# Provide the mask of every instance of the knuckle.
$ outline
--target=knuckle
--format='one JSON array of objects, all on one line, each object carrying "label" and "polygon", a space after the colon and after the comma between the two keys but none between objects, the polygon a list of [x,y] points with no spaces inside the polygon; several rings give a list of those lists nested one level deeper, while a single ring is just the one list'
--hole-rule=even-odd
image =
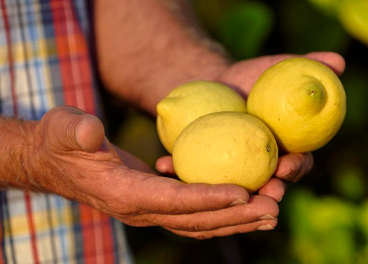
[{"label": "knuckle", "polygon": [[294,159],[293,166],[291,169],[290,176],[286,178],[288,181],[295,182],[299,181],[302,177],[312,170],[314,164],[314,160],[312,154],[310,153],[296,153],[298,154],[294,154]]}]

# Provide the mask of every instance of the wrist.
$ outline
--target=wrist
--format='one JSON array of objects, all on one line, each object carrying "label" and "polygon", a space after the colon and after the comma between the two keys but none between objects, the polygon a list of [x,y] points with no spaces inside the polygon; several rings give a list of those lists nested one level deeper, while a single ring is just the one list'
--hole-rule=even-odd
[{"label": "wrist", "polygon": [[26,121],[15,119],[0,117],[0,130],[2,133],[0,141],[0,168],[1,166],[0,175],[0,188],[6,189],[9,188],[18,188],[28,190],[34,190],[30,173],[31,169],[30,166],[32,163],[30,160],[33,155],[35,155],[32,151],[34,129],[36,125],[36,121]]},{"label": "wrist", "polygon": [[[146,1],[144,5],[139,4],[135,1],[121,0],[123,1],[96,1],[95,12],[95,19],[96,49],[98,61],[98,68],[103,85],[117,96],[155,115],[157,103],[173,89],[182,83],[194,80],[216,80],[219,74],[228,67],[232,61],[222,46],[214,41],[204,32],[196,18],[189,2],[173,0],[167,1]],[[124,4],[124,8],[119,9],[118,6]]]},{"label": "wrist", "polygon": [[[165,54],[152,54],[148,63],[141,63],[145,60],[139,58],[133,59],[126,63],[124,58],[113,63],[103,64],[100,68],[100,72],[106,86],[111,92],[120,96],[125,100],[154,115],[156,114],[156,105],[162,99],[174,88],[186,82],[197,80],[203,80],[214,81],[218,80],[222,73],[228,69],[233,62],[216,44],[205,41],[201,46],[187,47],[188,52],[180,50],[176,51],[172,50],[169,57],[165,58]],[[143,57],[149,57],[149,55],[140,54]],[[129,63],[129,69],[123,65]],[[104,67],[104,65],[110,65],[110,67]],[[156,55],[157,57],[151,58]]]}]

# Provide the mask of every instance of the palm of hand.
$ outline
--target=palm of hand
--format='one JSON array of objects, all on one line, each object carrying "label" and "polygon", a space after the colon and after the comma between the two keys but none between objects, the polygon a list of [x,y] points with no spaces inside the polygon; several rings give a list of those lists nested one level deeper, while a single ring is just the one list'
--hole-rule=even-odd
[{"label": "palm of hand", "polygon": [[[113,147],[105,137],[102,125],[97,118],[86,114],[77,109],[68,107],[62,107],[51,110],[43,117],[36,129],[34,149],[36,154],[31,158],[30,173],[34,186],[40,190],[55,193],[74,200],[91,205],[95,208],[128,224],[136,226],[161,226],[177,234],[199,238],[206,238],[236,233],[253,231],[257,229],[272,229],[277,222],[278,207],[274,199],[264,195],[255,196],[250,199],[248,194],[243,188],[233,185],[184,184],[173,179],[162,177],[142,171],[149,171],[148,167],[141,162],[134,159],[121,150]],[[129,162],[134,169],[128,167],[122,160]],[[278,186],[281,191],[283,196],[283,186]]]}]

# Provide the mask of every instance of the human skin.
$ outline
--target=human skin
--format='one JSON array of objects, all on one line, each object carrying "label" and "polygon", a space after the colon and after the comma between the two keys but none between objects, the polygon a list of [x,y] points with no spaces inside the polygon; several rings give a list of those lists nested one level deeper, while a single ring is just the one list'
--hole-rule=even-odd
[{"label": "human skin", "polygon": [[[160,226],[177,234],[200,239],[261,230],[270,230],[276,226],[279,209],[277,202],[284,196],[286,186],[283,180],[296,181],[308,172],[314,163],[311,153],[281,155],[275,175],[257,194],[251,196],[242,188],[236,185],[185,184],[172,178],[160,176],[138,159],[111,144],[105,136],[104,128],[100,120],[78,109],[70,107],[58,107],[47,112],[40,121],[22,121],[0,117],[0,167],[0,185],[3,189],[14,188],[52,193],[89,205],[127,224],[135,226]],[[235,63],[217,45],[208,39],[192,17],[190,8],[185,1],[173,0],[143,0],[137,1],[123,0],[99,1],[95,2],[96,45],[100,77],[108,90],[155,117],[155,106],[168,92],[181,83],[197,79],[217,81],[227,84],[246,97],[252,85],[261,73],[276,62],[294,55],[269,56]],[[346,65],[340,55],[333,53],[311,53],[304,56],[323,62],[340,75]],[[163,157],[156,162],[156,169],[162,173],[173,173],[171,157]]]}]

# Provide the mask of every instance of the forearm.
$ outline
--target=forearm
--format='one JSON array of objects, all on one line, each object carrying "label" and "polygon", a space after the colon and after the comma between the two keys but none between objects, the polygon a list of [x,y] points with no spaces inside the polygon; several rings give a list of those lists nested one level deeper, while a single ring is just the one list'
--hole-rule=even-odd
[{"label": "forearm", "polygon": [[35,153],[31,153],[31,144],[32,132],[34,129],[36,121],[25,121],[9,118],[0,117],[0,131],[1,135],[0,140],[0,188],[3,189],[12,188],[33,189],[30,183],[28,172],[29,157]]},{"label": "forearm", "polygon": [[104,83],[110,90],[128,100],[132,101],[151,113],[155,113],[155,107],[158,101],[164,97],[169,91],[181,83],[196,79],[213,80],[229,63],[229,59],[218,45],[210,40],[203,32],[193,16],[189,2],[184,0],[141,0],[137,1],[125,0],[115,0],[107,1],[97,0],[95,8],[95,23],[99,69]]}]

